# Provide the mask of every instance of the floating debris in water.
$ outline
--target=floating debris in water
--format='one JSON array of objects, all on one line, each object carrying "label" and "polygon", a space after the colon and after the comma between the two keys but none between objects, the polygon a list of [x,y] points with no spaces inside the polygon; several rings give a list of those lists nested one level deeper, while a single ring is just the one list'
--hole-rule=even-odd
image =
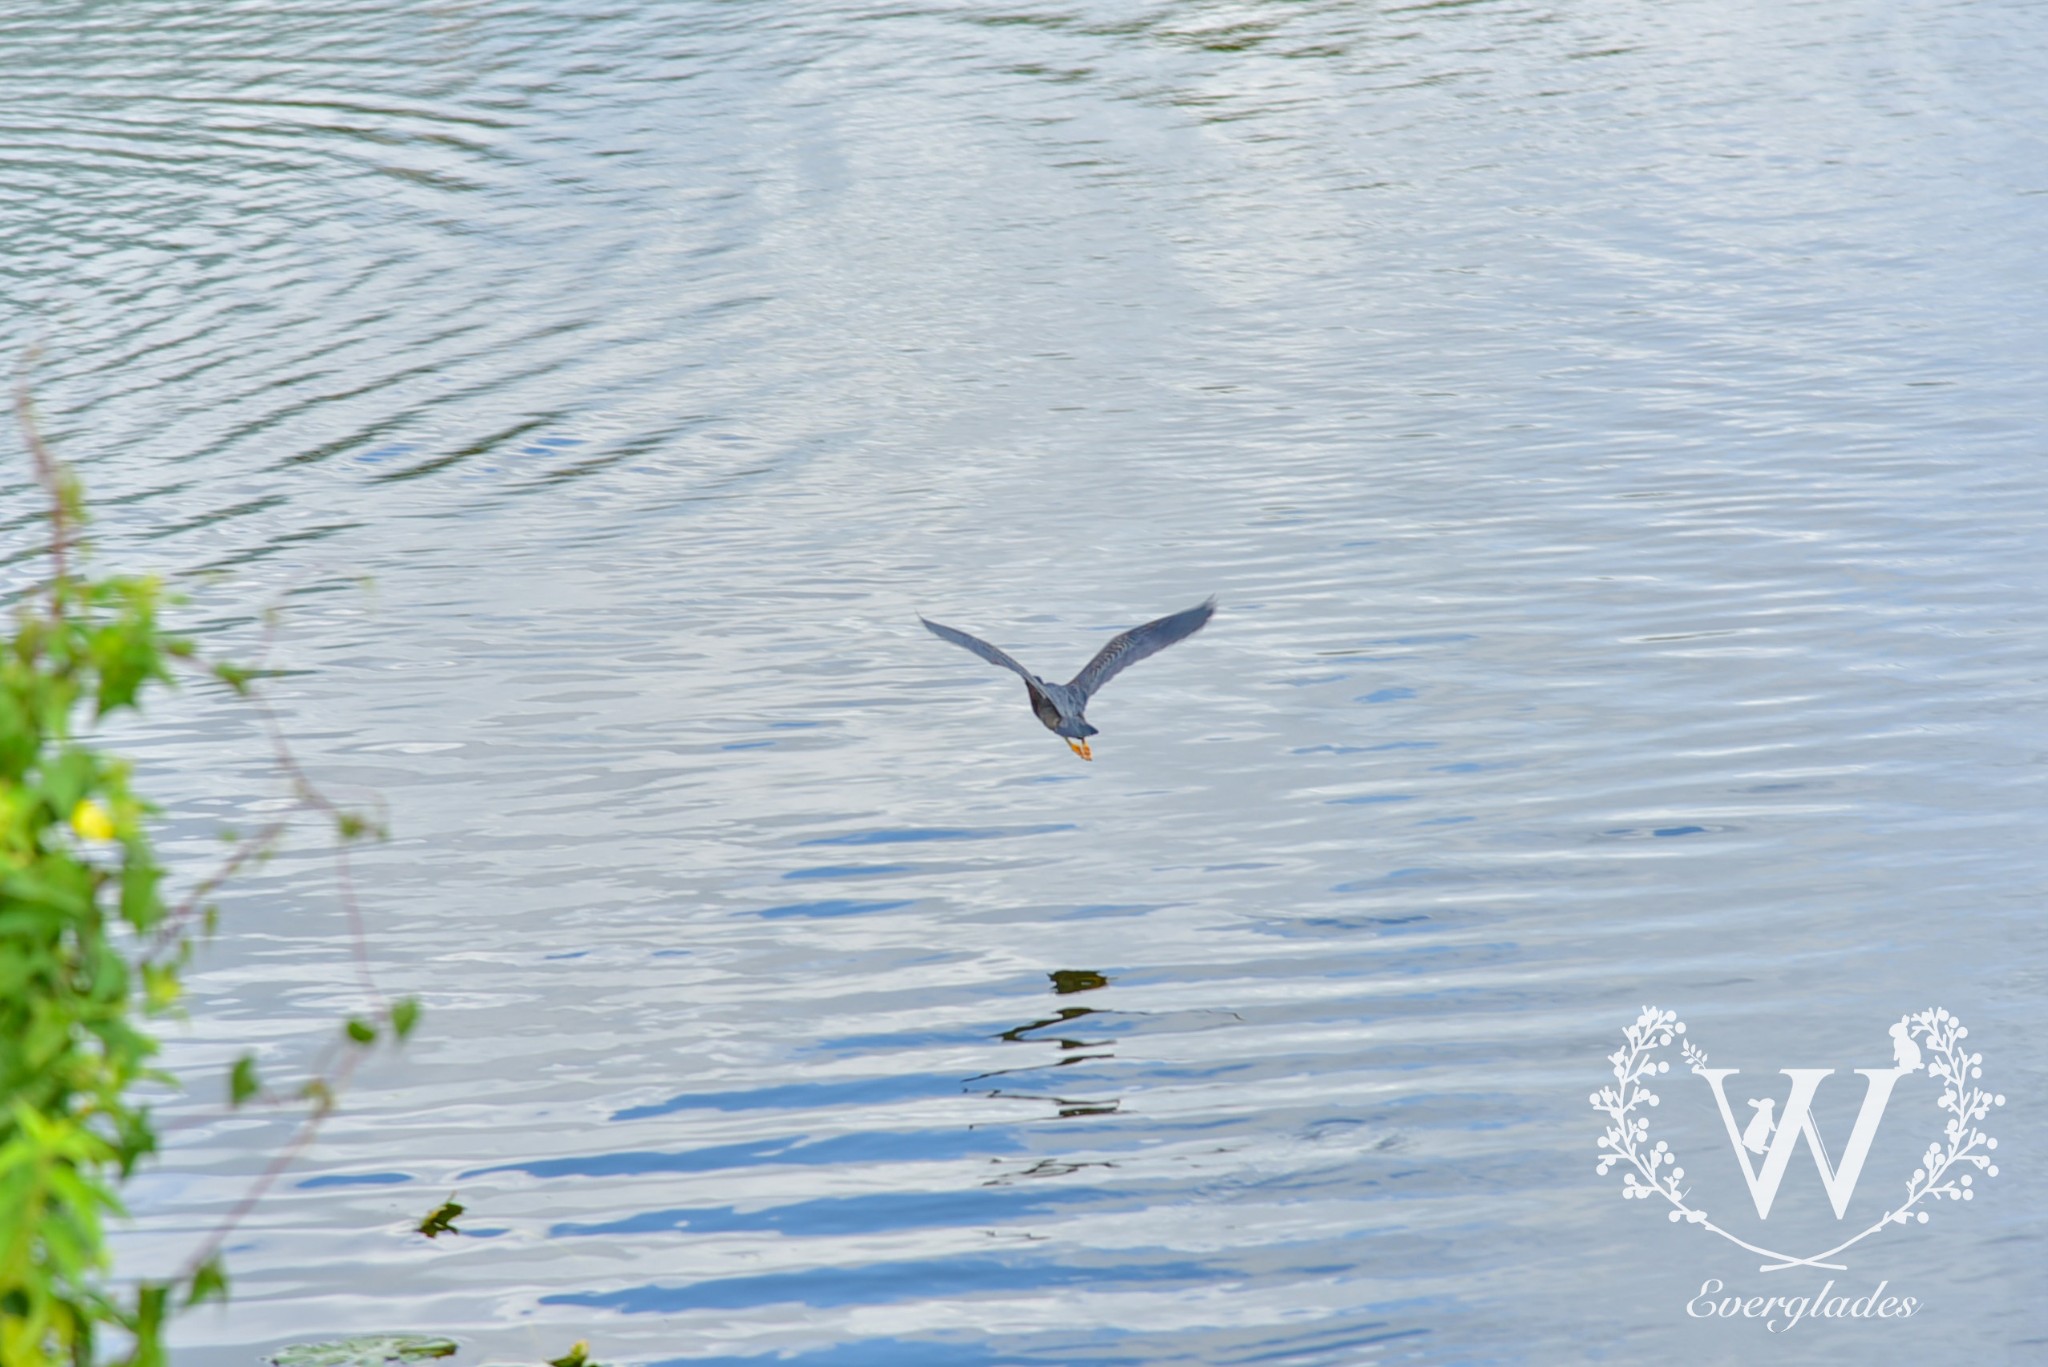
[{"label": "floating debris in water", "polygon": [[292,1345],[277,1351],[268,1359],[276,1367],[383,1367],[452,1357],[458,1350],[458,1345],[449,1338],[406,1335],[370,1335],[316,1343]]},{"label": "floating debris in water", "polygon": [[417,1232],[431,1239],[442,1233],[461,1233],[453,1224],[454,1219],[464,1213],[465,1207],[455,1201],[452,1196],[422,1219],[416,1227]]}]

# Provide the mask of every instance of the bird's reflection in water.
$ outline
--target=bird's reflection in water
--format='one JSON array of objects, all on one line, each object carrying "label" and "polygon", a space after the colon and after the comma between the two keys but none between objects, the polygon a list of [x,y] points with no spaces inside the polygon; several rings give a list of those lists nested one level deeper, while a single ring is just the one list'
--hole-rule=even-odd
[{"label": "bird's reflection in water", "polygon": [[[1068,1006],[1056,1008],[1055,1013],[1001,1032],[996,1038],[1013,1043],[1038,1046],[1055,1044],[1059,1057],[1010,1069],[995,1070],[967,1079],[969,1083],[1112,1058],[1113,1039],[1086,1039],[1079,1023],[1088,1017],[1108,1014],[1090,1007]],[[1060,1118],[1113,1114],[1120,1105],[1120,1098],[1078,1098],[1013,1090],[998,1084],[990,1094],[1020,1100],[1038,1100],[1053,1103]],[[1106,987],[1110,980],[1103,974],[1086,970],[1059,970],[1048,974],[1056,994],[1065,996]]]}]

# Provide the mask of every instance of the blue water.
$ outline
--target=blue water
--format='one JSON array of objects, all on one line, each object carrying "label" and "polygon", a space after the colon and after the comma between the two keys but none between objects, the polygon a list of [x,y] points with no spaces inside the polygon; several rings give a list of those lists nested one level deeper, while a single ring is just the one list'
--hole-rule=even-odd
[{"label": "blue water", "polygon": [[[415,1040],[364,1065],[336,1115],[229,1243],[234,1300],[181,1322],[179,1367],[243,1365],[288,1342],[380,1329],[452,1334],[466,1363],[539,1363],[586,1338],[602,1363],[829,1365],[2031,1361],[2043,1352],[2041,1066],[2048,603],[2048,9],[2020,3],[1550,6],[1523,3],[585,4],[0,2],[0,347],[41,346],[31,377],[45,428],[93,496],[100,563],[177,575],[206,648],[256,661],[294,754],[335,795],[378,809],[393,837],[351,860],[375,991],[424,999]],[[1845,1272],[1776,1272],[1594,1172],[1607,1058],[1645,1002],[1667,1007],[1757,1095],[1785,1067],[1885,1067],[1901,1014],[1939,1004],[1966,1020],[1998,1090],[1999,1176],[1854,1249]],[[220,1112],[220,1076],[245,1047],[288,1081],[369,998],[319,823],[301,817],[290,849],[234,886],[165,1057],[190,1080],[118,1239],[124,1271],[170,1267],[220,1220],[291,1132],[289,1114]],[[121,733],[183,872],[290,799],[256,718],[192,688]],[[1119,629],[1217,594],[1215,621],[1104,690],[1089,764],[1036,725],[1015,679],[925,634],[919,613],[977,632],[1063,679]],[[1674,1047],[1657,1122],[1718,1222],[1770,1247],[1825,1248],[1838,1230],[1802,1149],[1769,1222],[1752,1220],[1729,1147]],[[1813,1294],[1828,1279],[1916,1296],[1911,1319],[1708,1322],[1685,1310],[1708,1278],[1757,1295]],[[1927,1078],[1901,1083],[1850,1213],[1885,1211],[1942,1120]],[[37,571],[31,491],[11,427],[0,439],[0,558],[16,584]],[[427,1241],[412,1226],[453,1192],[463,1233]],[[1821,1093],[1820,1132],[1847,1133],[1847,1081]]]}]

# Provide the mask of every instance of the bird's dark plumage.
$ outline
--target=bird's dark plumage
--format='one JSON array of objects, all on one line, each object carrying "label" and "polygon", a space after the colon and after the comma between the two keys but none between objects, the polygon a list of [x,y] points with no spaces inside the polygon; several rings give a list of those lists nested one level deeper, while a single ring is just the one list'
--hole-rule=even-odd
[{"label": "bird's dark plumage", "polygon": [[934,634],[943,639],[967,649],[989,662],[1016,672],[1028,682],[1034,681],[1035,677],[1012,657],[997,647],[965,632],[920,617],[920,621]]},{"label": "bird's dark plumage", "polygon": [[1212,618],[1216,605],[1213,597],[1198,606],[1137,626],[1114,637],[1066,684],[1051,683],[1031,673],[1000,648],[967,633],[920,617],[920,621],[936,636],[971,651],[990,663],[1014,671],[1025,680],[1034,714],[1050,730],[1066,739],[1073,750],[1084,759],[1093,758],[1085,738],[1098,732],[1084,717],[1090,697],[1122,670],[1197,632]]},{"label": "bird's dark plumage", "polygon": [[1098,652],[1071,682],[1086,695],[1091,695],[1124,669],[1186,638],[1202,628],[1213,616],[1215,605],[1213,598],[1197,606],[1144,624],[1117,635]]}]

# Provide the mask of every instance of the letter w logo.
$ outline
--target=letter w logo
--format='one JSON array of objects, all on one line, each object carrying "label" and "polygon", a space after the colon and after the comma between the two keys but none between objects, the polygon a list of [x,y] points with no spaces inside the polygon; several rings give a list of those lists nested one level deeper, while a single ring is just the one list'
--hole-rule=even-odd
[{"label": "letter w logo", "polygon": [[1760,1219],[1767,1218],[1799,1137],[1805,1136],[1837,1219],[1844,1217],[1893,1088],[1902,1074],[1898,1069],[1854,1069],[1867,1079],[1866,1093],[1853,1127],[1839,1171],[1833,1167],[1809,1109],[1821,1080],[1835,1073],[1834,1069],[1781,1069],[1777,1071],[1793,1080],[1790,1094],[1775,1127],[1769,1131],[1769,1145],[1759,1171],[1752,1161],[1724,1091],[1724,1080],[1739,1073],[1738,1069],[1696,1068],[1710,1085]]}]

